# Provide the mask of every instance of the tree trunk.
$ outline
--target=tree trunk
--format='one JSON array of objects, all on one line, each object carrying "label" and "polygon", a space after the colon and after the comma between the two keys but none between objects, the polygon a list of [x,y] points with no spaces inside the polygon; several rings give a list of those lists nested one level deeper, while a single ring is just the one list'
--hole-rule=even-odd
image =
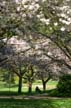
[{"label": "tree trunk", "polygon": [[43,84],[43,91],[46,91],[46,82],[42,82]]},{"label": "tree trunk", "polygon": [[51,77],[48,77],[46,80],[42,79],[43,89],[43,91],[46,91],[46,85],[48,81],[49,81]]},{"label": "tree trunk", "polygon": [[28,92],[31,93],[32,91],[32,83],[30,81],[28,87]]},{"label": "tree trunk", "polygon": [[22,91],[22,77],[19,77],[19,81],[18,88],[18,93],[20,94]]}]

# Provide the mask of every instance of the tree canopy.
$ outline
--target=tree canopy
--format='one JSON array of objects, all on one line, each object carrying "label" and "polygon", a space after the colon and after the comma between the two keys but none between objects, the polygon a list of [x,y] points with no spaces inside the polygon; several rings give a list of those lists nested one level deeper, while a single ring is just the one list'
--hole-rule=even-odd
[{"label": "tree canopy", "polygon": [[[66,60],[62,59],[55,58],[49,55],[45,49],[45,52],[50,59],[51,57],[54,61],[59,62],[60,62],[61,60],[62,64],[66,65],[70,70],[71,68],[70,62],[71,60],[71,32],[70,28],[71,24],[71,20],[70,15],[71,17],[70,10],[71,12],[70,0],[36,0],[17,0],[3,0],[5,1],[0,1],[0,8],[1,12],[0,13],[0,41],[2,41],[4,37],[5,38],[9,39],[11,36],[15,36],[18,35],[20,39],[20,37],[21,37],[30,43],[31,47],[34,47],[33,42],[30,40],[33,39],[35,39],[35,37],[33,34],[33,38],[31,36],[33,33],[39,36],[36,38],[39,38],[40,36],[41,35],[44,37],[48,38],[62,51],[67,58]],[[39,33],[40,35],[38,35]]]}]

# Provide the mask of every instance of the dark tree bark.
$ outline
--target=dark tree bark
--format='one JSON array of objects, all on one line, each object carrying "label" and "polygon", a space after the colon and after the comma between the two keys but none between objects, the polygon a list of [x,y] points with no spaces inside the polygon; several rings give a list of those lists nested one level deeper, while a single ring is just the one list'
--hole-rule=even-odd
[{"label": "dark tree bark", "polygon": [[32,84],[33,83],[29,82],[28,89],[28,93],[31,93],[32,91]]},{"label": "dark tree bark", "polygon": [[22,77],[20,75],[19,79],[18,88],[18,93],[21,94],[22,92]]},{"label": "dark tree bark", "polygon": [[47,80],[42,79],[43,89],[43,91],[46,91],[46,85],[47,83],[50,79],[50,77],[46,79]]},{"label": "dark tree bark", "polygon": [[43,83],[43,91],[46,91],[46,82],[45,81],[41,82]]}]

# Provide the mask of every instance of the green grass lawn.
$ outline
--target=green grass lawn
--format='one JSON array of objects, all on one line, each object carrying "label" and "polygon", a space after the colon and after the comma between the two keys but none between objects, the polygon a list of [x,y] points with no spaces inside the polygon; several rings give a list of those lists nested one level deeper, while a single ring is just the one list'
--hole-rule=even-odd
[{"label": "green grass lawn", "polygon": [[[3,82],[0,82],[0,95],[18,95],[17,90],[18,92],[18,85],[17,84],[12,86],[7,85]],[[36,94],[35,91],[36,86],[38,86],[42,92],[43,90],[42,82],[39,80],[35,82],[34,81],[32,88],[32,95]],[[47,84],[47,90],[50,90],[56,88],[57,82],[58,81],[54,81],[50,80]],[[24,83],[22,89],[23,95],[27,94],[28,89],[28,85]]]},{"label": "green grass lawn", "polygon": [[[0,82],[0,95],[18,95],[17,90],[18,92],[18,83],[17,83],[13,85],[9,85],[9,83],[7,84],[4,82]],[[42,93],[43,93],[43,88],[41,80],[37,80],[37,81],[33,83],[32,90],[32,94],[30,95],[36,95],[35,89],[37,85],[39,87]],[[47,83],[46,87],[47,91],[46,91],[48,94],[48,90],[49,91],[56,88],[56,86],[58,82],[56,81],[51,80]],[[28,93],[28,85],[25,83],[23,83],[22,88],[22,92],[24,96],[25,94],[28,95],[27,91]]]},{"label": "green grass lawn", "polygon": [[16,99],[0,99],[0,108],[71,108],[71,99],[30,99],[26,100],[24,99],[20,100]]},{"label": "green grass lawn", "polygon": [[[9,86],[5,86],[7,85],[2,82],[0,82],[0,91],[9,91],[13,92],[11,91],[16,92],[18,91],[18,86],[16,85],[12,86],[12,87],[8,85]],[[51,80],[47,83],[46,88],[47,86],[47,90],[54,89],[56,86],[58,82],[57,81],[53,81]],[[32,91],[35,91],[36,86],[38,86],[42,91],[43,88],[42,83],[39,79],[38,81],[34,82],[32,87]],[[22,92],[27,92],[28,90],[28,85],[24,83],[22,87]]]},{"label": "green grass lawn", "polygon": [[[20,95],[24,98],[22,99],[15,99],[11,96],[14,95],[16,96],[17,94],[18,96],[17,91],[17,85],[13,86],[15,87],[10,87],[10,88],[6,86],[1,83],[0,86],[0,95],[2,96],[6,96],[4,95],[9,96],[10,94],[11,98],[12,99],[7,99],[6,97],[6,99],[2,97],[4,99],[0,99],[0,108],[71,108],[71,99],[69,98],[58,98],[50,97],[49,99],[47,95],[47,98],[43,99],[34,99],[32,98],[28,99],[27,89],[27,85],[25,84],[23,84],[23,86],[22,91],[25,93]],[[45,93],[49,93],[49,92],[53,90],[51,89],[55,89],[58,82],[56,81],[54,81],[50,80],[47,84],[47,92]],[[42,91],[42,86],[40,81],[36,82],[33,84],[33,93],[29,95],[33,95],[36,96],[34,95],[38,96],[35,94],[35,86],[36,88],[37,84]],[[26,94],[27,98],[25,100],[24,97]],[[40,96],[41,98],[41,95]]]}]

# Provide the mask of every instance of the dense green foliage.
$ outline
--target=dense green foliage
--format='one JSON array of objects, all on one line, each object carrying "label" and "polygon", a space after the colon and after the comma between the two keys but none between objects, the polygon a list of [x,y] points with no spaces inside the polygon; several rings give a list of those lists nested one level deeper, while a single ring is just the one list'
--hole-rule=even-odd
[{"label": "dense green foliage", "polygon": [[57,87],[58,93],[58,95],[63,96],[71,96],[71,75],[63,75],[59,80]]}]

